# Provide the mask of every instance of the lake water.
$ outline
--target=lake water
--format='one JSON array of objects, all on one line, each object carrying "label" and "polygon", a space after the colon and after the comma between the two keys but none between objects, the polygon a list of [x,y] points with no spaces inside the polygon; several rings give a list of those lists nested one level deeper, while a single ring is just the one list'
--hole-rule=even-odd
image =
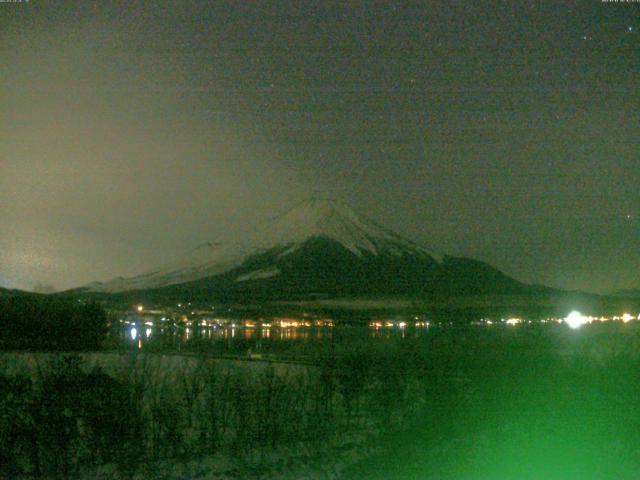
[{"label": "lake water", "polygon": [[181,351],[196,350],[206,353],[243,355],[278,354],[291,351],[301,352],[352,344],[356,342],[381,342],[420,337],[428,334],[429,329],[425,327],[417,328],[413,326],[398,327],[397,325],[378,328],[370,326],[278,327],[264,327],[260,326],[249,328],[243,326],[201,327],[163,327],[152,325],[123,325],[118,334],[120,345],[143,350],[170,350]]}]

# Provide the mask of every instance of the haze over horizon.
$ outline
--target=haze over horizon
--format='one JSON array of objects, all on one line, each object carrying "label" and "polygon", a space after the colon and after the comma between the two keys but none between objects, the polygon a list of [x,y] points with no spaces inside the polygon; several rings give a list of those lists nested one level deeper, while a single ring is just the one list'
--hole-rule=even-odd
[{"label": "haze over horizon", "polygon": [[640,56],[640,4],[593,1],[460,4],[391,2],[346,4],[303,2],[267,2],[260,5],[186,2],[44,2],[0,3],[0,58],[6,59],[1,72],[0,117],[3,134],[0,151],[0,287],[62,290],[94,281],[138,274],[206,241],[235,242],[260,224],[312,195],[340,199],[387,228],[443,252],[483,260],[521,281],[595,292],[640,287],[640,164],[637,151],[640,137]]}]

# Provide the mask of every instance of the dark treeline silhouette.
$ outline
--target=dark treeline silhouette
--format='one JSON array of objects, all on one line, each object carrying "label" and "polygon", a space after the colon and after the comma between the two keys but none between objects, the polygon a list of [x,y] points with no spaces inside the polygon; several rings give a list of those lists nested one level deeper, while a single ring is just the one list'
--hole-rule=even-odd
[{"label": "dark treeline silhouette", "polygon": [[69,299],[40,295],[12,295],[0,298],[0,348],[5,349],[38,350],[95,350],[100,348],[107,333],[107,317],[105,312],[97,303],[81,303]]}]

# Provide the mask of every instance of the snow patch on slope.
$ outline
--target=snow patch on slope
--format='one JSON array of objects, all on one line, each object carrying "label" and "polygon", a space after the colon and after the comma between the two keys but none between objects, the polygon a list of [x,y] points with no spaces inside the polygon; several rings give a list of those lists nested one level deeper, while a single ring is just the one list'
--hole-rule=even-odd
[{"label": "snow patch on slope", "polygon": [[109,293],[160,287],[187,282],[222,273],[241,264],[242,260],[235,245],[224,246],[217,243],[207,242],[191,250],[185,254],[161,267],[134,277],[124,278],[120,277],[100,284],[90,284],[84,287],[91,291]]},{"label": "snow patch on slope", "polygon": [[241,282],[251,280],[264,279],[272,277],[280,274],[282,272],[276,267],[271,267],[259,270],[238,276],[235,280],[237,282]]}]

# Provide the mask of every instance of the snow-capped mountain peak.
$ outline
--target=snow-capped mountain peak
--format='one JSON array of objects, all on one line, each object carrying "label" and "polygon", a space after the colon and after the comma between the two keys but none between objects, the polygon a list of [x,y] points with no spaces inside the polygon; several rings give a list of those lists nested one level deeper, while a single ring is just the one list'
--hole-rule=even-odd
[{"label": "snow-capped mountain peak", "polygon": [[[338,200],[314,198],[301,203],[260,228],[246,241],[230,245],[208,242],[199,246],[172,262],[143,274],[128,278],[118,278],[107,282],[89,284],[83,289],[93,291],[114,292],[162,287],[187,282],[225,273],[241,266],[247,258],[280,248],[279,258],[293,253],[311,239],[321,237],[336,242],[356,256],[367,254],[375,256],[382,255],[400,256],[408,254],[441,261],[442,256],[427,248],[393,233],[354,211],[351,207]],[[269,268],[263,271],[251,272],[237,278],[243,280],[265,278],[279,274],[279,269]]]},{"label": "snow-capped mountain peak", "polygon": [[338,200],[313,198],[299,204],[279,217],[272,223],[260,231],[256,237],[257,243],[267,248],[279,245],[293,245],[287,253],[306,240],[315,237],[326,237],[339,243],[356,255],[360,255],[365,251],[375,255],[385,252],[392,254],[397,254],[404,250],[409,250],[422,253],[439,259],[440,255],[426,248],[408,240],[378,225],[371,220],[359,214],[347,204]]}]

